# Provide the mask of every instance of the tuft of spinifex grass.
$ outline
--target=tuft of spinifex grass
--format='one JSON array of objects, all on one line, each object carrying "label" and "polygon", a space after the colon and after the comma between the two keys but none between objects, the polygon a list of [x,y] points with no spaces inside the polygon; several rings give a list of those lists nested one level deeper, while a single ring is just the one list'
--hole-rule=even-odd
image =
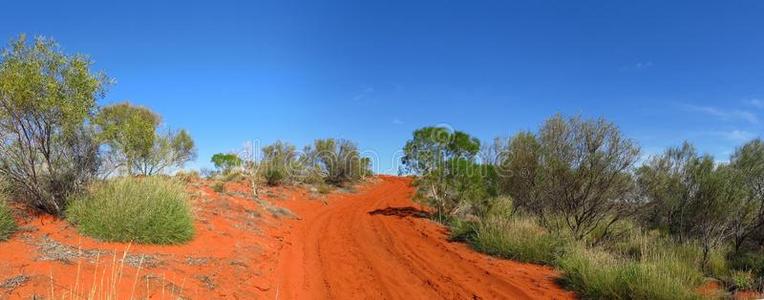
[{"label": "tuft of spinifex grass", "polygon": [[558,260],[558,266],[563,272],[563,282],[565,286],[575,291],[584,299],[701,299],[695,291],[702,275],[696,268],[685,264],[674,256],[670,254],[636,260],[625,259],[595,248],[589,249],[573,246]]},{"label": "tuft of spinifex grass", "polygon": [[4,199],[0,199],[0,241],[7,240],[13,232],[15,232],[17,228],[17,225]]},{"label": "tuft of spinifex grass", "polygon": [[76,225],[79,231],[83,234],[105,241],[132,242],[144,244],[178,244],[191,240],[194,234],[193,219],[191,208],[183,185],[178,181],[168,178],[155,177],[137,178],[125,177],[111,180],[95,185],[89,193],[73,200],[66,212],[68,220]]},{"label": "tuft of spinifex grass", "polygon": [[531,218],[514,217],[509,219],[493,217],[489,217],[474,226],[474,233],[468,240],[471,245],[479,251],[496,256],[519,261],[552,265],[566,245],[562,237],[549,233],[541,227]]}]

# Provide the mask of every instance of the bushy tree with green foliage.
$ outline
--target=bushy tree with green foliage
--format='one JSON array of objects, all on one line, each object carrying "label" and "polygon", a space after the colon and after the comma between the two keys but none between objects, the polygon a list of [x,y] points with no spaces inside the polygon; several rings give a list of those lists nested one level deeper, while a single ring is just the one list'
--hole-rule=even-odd
[{"label": "bushy tree with green foliage", "polygon": [[111,164],[110,168],[125,170],[131,176],[135,165],[141,158],[150,157],[156,138],[156,130],[160,123],[160,117],[150,109],[125,102],[109,105],[102,108],[96,116],[94,122],[99,127],[98,138],[108,146],[108,151],[105,155]]},{"label": "bushy tree with green foliage", "polygon": [[403,171],[409,173],[420,175],[429,173],[442,166],[445,162],[453,159],[464,158],[470,160],[474,159],[476,155],[480,150],[480,141],[466,133],[459,131],[452,131],[448,128],[442,127],[423,127],[415,131],[411,140],[408,141],[404,147],[404,156],[402,160]]},{"label": "bushy tree with green foliage", "polygon": [[65,55],[54,41],[44,38],[36,38],[31,44],[23,34],[3,51],[0,67],[0,134],[4,138],[0,142],[0,175],[9,182],[15,197],[49,213],[57,214],[63,212],[68,197],[80,191],[95,174],[98,168],[98,143],[94,140],[92,129],[87,126],[87,120],[91,118],[96,108],[96,99],[103,95],[105,87],[109,82],[105,75],[89,71],[92,63],[85,55]]},{"label": "bushy tree with green foliage", "polygon": [[639,157],[639,147],[631,140],[622,136],[616,125],[603,119],[584,119],[580,117],[565,118],[558,115],[547,120],[540,130],[538,135],[542,157],[542,190],[548,207],[562,216],[565,226],[572,231],[574,238],[581,239],[601,225],[611,225],[631,211],[629,203],[635,200],[633,196],[634,183],[632,179],[632,171]]},{"label": "bushy tree with green foliage", "polygon": [[356,144],[348,140],[328,138],[316,140],[312,148],[307,147],[305,153],[308,167],[314,167],[320,172],[327,183],[339,186],[351,182],[360,180],[367,176],[372,174],[370,158],[362,157]]},{"label": "bushy tree with green foliage", "polygon": [[217,170],[224,175],[226,175],[236,168],[240,167],[242,164],[242,160],[237,154],[231,153],[217,153],[212,156],[211,161]]},{"label": "bushy tree with green foliage", "polygon": [[603,119],[584,119],[580,117],[565,118],[559,114],[545,121],[538,133],[521,132],[510,140],[497,163],[497,171],[500,183],[500,190],[511,195],[517,207],[537,215],[545,226],[564,227],[571,231],[575,239],[581,239],[600,226],[608,227],[632,212],[633,204],[636,200],[632,172],[639,155],[639,147],[631,140],[622,136],[617,126]]}]

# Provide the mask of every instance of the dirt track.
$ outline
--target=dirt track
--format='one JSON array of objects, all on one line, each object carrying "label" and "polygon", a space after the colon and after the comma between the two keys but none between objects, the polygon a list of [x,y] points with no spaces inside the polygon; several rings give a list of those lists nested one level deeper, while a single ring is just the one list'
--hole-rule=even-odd
[{"label": "dirt track", "polygon": [[574,297],[554,284],[555,272],[548,268],[496,259],[476,253],[463,244],[447,241],[443,227],[421,217],[421,212],[411,201],[412,190],[409,179],[396,177],[380,177],[378,183],[370,185],[356,193],[333,199],[326,206],[306,205],[302,201],[286,204],[303,218],[290,223],[291,228],[284,237],[286,244],[280,254],[276,281],[276,294],[279,299],[460,299],[565,299]]}]

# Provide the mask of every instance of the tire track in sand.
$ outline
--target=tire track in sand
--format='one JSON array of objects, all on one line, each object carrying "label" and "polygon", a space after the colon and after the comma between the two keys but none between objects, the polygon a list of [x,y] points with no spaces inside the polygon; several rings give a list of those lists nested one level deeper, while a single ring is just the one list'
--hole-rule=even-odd
[{"label": "tire track in sand", "polygon": [[377,181],[357,193],[332,197],[326,206],[301,203],[286,204],[301,216],[302,220],[289,222],[291,227],[285,238],[286,246],[281,250],[277,274],[278,295],[280,299],[525,299],[569,299],[574,297],[572,293],[563,290],[553,282],[557,275],[551,268],[498,259],[477,253],[464,244],[447,241],[446,231],[442,226],[416,215],[411,198],[413,192],[409,178],[380,176]]}]

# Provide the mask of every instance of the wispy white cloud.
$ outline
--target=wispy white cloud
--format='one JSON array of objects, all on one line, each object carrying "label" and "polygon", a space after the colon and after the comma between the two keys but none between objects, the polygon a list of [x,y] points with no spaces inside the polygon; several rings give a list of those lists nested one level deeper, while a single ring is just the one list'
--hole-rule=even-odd
[{"label": "wispy white cloud", "polygon": [[709,106],[705,106],[689,105],[684,105],[686,110],[705,114],[727,121],[731,121],[740,120],[755,124],[759,124],[759,119],[757,115],[749,111],[743,110],[726,110],[715,107]]},{"label": "wispy white cloud", "polygon": [[720,136],[729,140],[738,142],[747,141],[752,139],[756,136],[755,135],[754,133],[742,130],[735,129],[735,130],[728,131],[724,131],[712,132],[716,135]]},{"label": "wispy white cloud", "polygon": [[399,119],[396,118],[392,120],[392,124],[396,125],[400,125],[404,124],[404,121],[403,121]]},{"label": "wispy white cloud", "polygon": [[353,97],[353,101],[358,102],[364,101],[369,99],[375,92],[375,89],[372,87],[366,87],[354,96]]},{"label": "wispy white cloud", "polygon": [[649,68],[654,66],[653,62],[649,61],[645,61],[647,62],[640,62],[636,63],[634,67],[637,69],[644,69]]},{"label": "wispy white cloud", "polygon": [[747,104],[756,108],[760,109],[764,109],[764,100],[758,99],[751,99],[745,102],[747,103]]},{"label": "wispy white cloud", "polygon": [[639,71],[654,67],[654,63],[651,61],[642,61],[636,63],[624,66],[621,69],[621,71]]}]

